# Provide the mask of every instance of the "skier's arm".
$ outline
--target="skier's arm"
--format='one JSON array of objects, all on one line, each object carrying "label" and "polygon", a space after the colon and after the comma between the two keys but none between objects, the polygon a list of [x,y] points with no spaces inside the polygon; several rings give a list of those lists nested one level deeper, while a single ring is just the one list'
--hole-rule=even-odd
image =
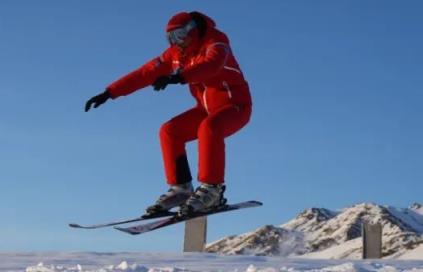
[{"label": "skier's arm", "polygon": [[218,42],[210,45],[207,49],[205,58],[200,62],[192,66],[187,68],[182,71],[181,76],[186,83],[200,82],[215,75],[219,70],[223,68],[230,53],[230,49],[227,43]]},{"label": "skier's arm", "polygon": [[111,98],[115,99],[116,97],[127,95],[135,91],[150,85],[160,76],[170,74],[172,70],[171,61],[168,55],[169,55],[166,50],[162,55],[151,60],[139,68],[135,70],[121,78],[109,85],[106,89],[110,94]]}]

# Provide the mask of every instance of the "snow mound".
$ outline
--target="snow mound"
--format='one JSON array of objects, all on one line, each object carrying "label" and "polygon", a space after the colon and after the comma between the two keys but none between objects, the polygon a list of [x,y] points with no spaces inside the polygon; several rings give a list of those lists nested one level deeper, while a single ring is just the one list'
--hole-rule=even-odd
[{"label": "snow mound", "polygon": [[79,265],[69,267],[65,267],[60,265],[45,265],[42,263],[37,264],[39,265],[27,267],[25,271],[28,272],[185,272],[189,272],[189,270],[172,267],[152,268],[148,268],[144,266],[134,263],[129,265],[125,260],[116,266],[112,265],[105,266],[101,268],[92,270],[92,269],[85,270],[82,266],[78,264]]},{"label": "snow mound", "polygon": [[[217,271],[250,272],[327,272],[423,272],[423,268],[415,267],[408,269],[402,269],[394,264],[382,264],[374,262],[360,263],[347,262],[333,265],[327,264],[319,268],[313,268],[314,265],[311,261],[310,264],[304,263],[300,265],[280,266],[260,266],[252,264],[248,265],[244,270],[241,264],[239,268],[226,270],[223,264]],[[93,269],[86,270],[80,265],[72,267],[57,266],[51,265],[47,266],[42,263],[40,263],[36,266],[26,268],[26,272],[188,272],[207,271],[205,270],[190,270],[173,267],[153,268],[148,268],[134,263],[130,265],[125,261],[116,266],[111,265],[92,270]]]},{"label": "snow mound", "polygon": [[243,255],[222,255],[203,253],[148,253],[126,252],[107,253],[91,252],[52,252],[48,253],[0,253],[0,271],[15,272],[117,272],[215,272],[331,272],[423,272],[423,261],[415,260],[339,260],[300,258],[289,258]]},{"label": "snow mound", "polygon": [[140,266],[135,263],[130,266],[125,260],[118,265],[115,266],[113,265],[106,266],[97,270],[84,270],[81,265],[66,267],[59,265],[44,265],[42,262],[35,266],[31,266],[26,268],[25,272],[70,272],[95,271],[108,272],[115,271],[138,272],[147,272],[151,270],[143,266]]},{"label": "snow mound", "polygon": [[423,257],[423,243],[417,247],[411,250],[407,251],[402,255],[398,257],[398,259],[409,260],[415,260],[422,259]]}]

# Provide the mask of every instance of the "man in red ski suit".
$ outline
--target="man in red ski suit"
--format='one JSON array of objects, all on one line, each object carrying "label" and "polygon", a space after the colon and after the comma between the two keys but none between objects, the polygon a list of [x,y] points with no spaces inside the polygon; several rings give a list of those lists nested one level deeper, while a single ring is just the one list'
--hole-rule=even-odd
[{"label": "man in red ski suit", "polygon": [[[167,182],[170,186],[170,190],[159,198],[155,204],[146,210],[151,213],[170,209],[182,205],[181,211],[200,211],[209,209],[222,204],[226,201],[223,197],[224,188],[225,148],[224,139],[238,131],[248,123],[251,114],[252,104],[248,85],[232,52],[227,36],[216,28],[215,22],[207,16],[198,12],[181,12],[172,17],[166,26],[166,31],[170,46],[159,56],[149,61],[139,68],[109,85],[105,92],[90,99],[85,106],[87,112],[93,104],[95,108],[104,103],[110,98],[115,99],[132,93],[142,88],[152,85],[155,90],[162,90],[169,84],[188,84],[191,93],[197,104],[192,108],[163,124],[160,130],[160,140]],[[191,176],[185,149],[185,144],[198,138],[199,158],[199,166],[198,179],[202,185],[194,192],[192,191]]]}]

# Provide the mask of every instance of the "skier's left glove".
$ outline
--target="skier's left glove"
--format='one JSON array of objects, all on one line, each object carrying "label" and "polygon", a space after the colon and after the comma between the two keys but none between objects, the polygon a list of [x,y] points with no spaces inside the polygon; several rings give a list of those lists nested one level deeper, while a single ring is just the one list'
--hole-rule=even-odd
[{"label": "skier's left glove", "polygon": [[170,75],[164,76],[162,76],[158,77],[154,83],[151,85],[153,86],[155,91],[157,91],[164,90],[167,86],[169,84],[184,84],[186,83],[180,75],[179,73]]},{"label": "skier's left glove", "polygon": [[93,104],[94,104],[94,108],[96,108],[105,103],[111,96],[108,90],[106,89],[107,90],[102,93],[93,97],[86,102],[85,107],[85,112],[88,112]]}]

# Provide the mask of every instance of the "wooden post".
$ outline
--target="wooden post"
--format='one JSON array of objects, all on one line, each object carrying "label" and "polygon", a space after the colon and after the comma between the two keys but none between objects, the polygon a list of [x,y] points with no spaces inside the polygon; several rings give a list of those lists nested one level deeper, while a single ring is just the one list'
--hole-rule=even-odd
[{"label": "wooden post", "polygon": [[364,222],[362,226],[363,249],[363,259],[377,259],[382,257],[382,226],[380,223],[372,224],[368,222]]},{"label": "wooden post", "polygon": [[183,252],[203,252],[205,248],[206,242],[207,236],[206,238],[207,232],[207,217],[201,217],[193,219],[186,222],[185,224],[184,247]]}]

